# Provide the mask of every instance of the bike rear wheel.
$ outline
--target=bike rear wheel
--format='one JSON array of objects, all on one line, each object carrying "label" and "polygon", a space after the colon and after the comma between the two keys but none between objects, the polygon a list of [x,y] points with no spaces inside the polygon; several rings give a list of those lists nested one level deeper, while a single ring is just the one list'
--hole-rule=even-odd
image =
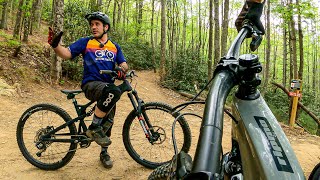
[{"label": "bike rear wheel", "polygon": [[[136,113],[134,110],[130,113],[125,121],[123,128],[123,139],[124,145],[126,149],[129,154],[135,161],[144,166],[148,168],[153,169],[158,167],[170,161],[174,155],[174,150],[172,142],[172,132],[171,130],[173,121],[180,114],[178,113],[172,114],[172,107],[166,104],[161,103],[157,102],[150,102],[145,104],[143,110],[147,115],[150,122],[149,123],[153,126],[153,130],[159,134],[160,138],[152,144],[148,140],[145,135],[140,124]],[[191,142],[191,134],[189,126],[183,116],[179,118],[179,119],[175,129],[175,136],[177,144],[179,151],[183,150],[184,152],[188,152],[190,148]]]},{"label": "bike rear wheel", "polygon": [[[37,167],[41,169],[48,170],[55,170],[60,168],[66,165],[74,156],[77,145],[76,143],[44,141],[40,141],[40,137],[52,130],[68,121],[72,120],[71,119],[70,115],[62,109],[54,105],[48,104],[39,104],[29,108],[24,112],[19,121],[17,127],[16,136],[18,145],[21,152],[28,162]],[[75,138],[77,133],[76,127],[74,123],[65,127],[57,132],[51,136],[52,139],[56,139],[60,138],[67,139]]]}]

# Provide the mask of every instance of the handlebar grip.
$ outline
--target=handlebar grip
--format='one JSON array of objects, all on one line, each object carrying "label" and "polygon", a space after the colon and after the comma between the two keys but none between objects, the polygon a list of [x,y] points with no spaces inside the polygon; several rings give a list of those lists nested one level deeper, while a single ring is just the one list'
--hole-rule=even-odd
[{"label": "handlebar grip", "polygon": [[111,70],[100,70],[100,74],[112,74],[114,72]]}]

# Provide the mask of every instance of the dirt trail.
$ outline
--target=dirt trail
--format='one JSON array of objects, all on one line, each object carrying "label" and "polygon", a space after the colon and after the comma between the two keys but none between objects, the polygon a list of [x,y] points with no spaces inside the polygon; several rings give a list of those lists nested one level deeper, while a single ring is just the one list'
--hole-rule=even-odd
[{"label": "dirt trail", "polygon": [[[1,103],[0,110],[0,118],[2,121],[0,127],[2,131],[0,134],[0,159],[1,163],[0,170],[0,175],[1,179],[40,179],[44,180],[55,179],[133,179],[138,180],[147,178],[151,171],[138,164],[129,156],[124,147],[121,134],[124,120],[132,108],[126,95],[123,95],[117,107],[117,114],[115,118],[115,127],[113,128],[112,137],[113,142],[110,148],[110,153],[114,161],[114,167],[109,170],[105,169],[100,163],[99,158],[100,147],[93,142],[88,149],[79,149],[69,164],[62,168],[56,171],[44,171],[34,167],[25,160],[18,149],[15,132],[17,123],[22,113],[30,106],[39,103],[48,102],[59,106],[63,108],[74,117],[74,110],[72,104],[59,90],[68,88],[60,87],[53,88],[46,85],[34,85],[31,87],[21,87],[23,97],[12,97],[0,96]],[[286,127],[285,130],[296,154],[307,177],[313,168],[320,160],[320,138],[303,133],[300,134],[295,131],[290,131]],[[187,100],[171,90],[161,88],[157,85],[158,77],[150,71],[142,71],[137,73],[138,75],[136,88],[140,97],[146,101],[162,101],[174,106]],[[197,119],[187,118],[192,131],[193,139],[191,153],[192,155],[196,146],[197,133],[201,122]],[[195,111],[202,116],[203,106],[194,106],[186,110]],[[231,122],[228,118],[225,122],[225,129],[230,129]],[[224,139],[229,140],[231,133],[225,130]],[[224,142],[224,147],[230,146],[230,142]],[[83,96],[79,102],[87,102]],[[79,89],[79,87],[67,87],[70,89]]]}]

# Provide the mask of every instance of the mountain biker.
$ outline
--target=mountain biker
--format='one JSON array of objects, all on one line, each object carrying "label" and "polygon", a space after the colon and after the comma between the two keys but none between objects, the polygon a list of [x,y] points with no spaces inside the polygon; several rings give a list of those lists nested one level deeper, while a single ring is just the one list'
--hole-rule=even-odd
[{"label": "mountain biker", "polygon": [[[102,74],[99,73],[100,70],[116,70],[118,79],[125,79],[125,73],[129,68],[119,45],[109,39],[108,32],[110,29],[110,20],[108,16],[101,12],[93,12],[85,16],[90,26],[92,36],[81,38],[72,44],[67,48],[60,45],[60,42],[63,32],[58,33],[54,36],[51,28],[49,28],[48,42],[52,47],[57,55],[64,59],[72,59],[81,54],[82,54],[84,67],[83,76],[81,87],[86,96],[89,100],[98,101],[94,111],[93,120],[86,133],[88,137],[92,138],[95,142],[101,146],[100,160],[105,168],[112,168],[113,163],[107,151],[108,147],[111,143],[110,137],[111,133],[112,123],[107,123],[110,125],[106,133],[104,131],[107,129],[103,127],[106,121],[113,122],[115,107],[116,102],[120,99],[121,93],[120,89],[114,83],[114,81],[110,75]],[[113,114],[106,117],[106,114]]]},{"label": "mountain biker", "polygon": [[235,25],[238,31],[240,30],[243,24],[243,22],[245,19],[249,19],[258,29],[261,33],[262,35],[265,34],[265,31],[262,23],[260,19],[261,16],[263,11],[263,8],[265,0],[246,0],[246,1],[238,17],[235,22]]}]

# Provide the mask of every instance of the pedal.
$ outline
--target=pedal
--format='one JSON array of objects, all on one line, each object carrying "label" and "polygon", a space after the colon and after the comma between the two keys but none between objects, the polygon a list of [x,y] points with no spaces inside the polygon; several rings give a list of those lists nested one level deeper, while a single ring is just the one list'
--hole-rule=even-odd
[{"label": "pedal", "polygon": [[80,148],[86,148],[90,146],[91,142],[92,141],[87,141],[85,142],[80,142]]},{"label": "pedal", "polygon": [[79,139],[80,141],[79,142],[80,148],[85,148],[89,147],[91,143],[91,142],[94,140],[90,138],[85,135],[80,135]]}]

